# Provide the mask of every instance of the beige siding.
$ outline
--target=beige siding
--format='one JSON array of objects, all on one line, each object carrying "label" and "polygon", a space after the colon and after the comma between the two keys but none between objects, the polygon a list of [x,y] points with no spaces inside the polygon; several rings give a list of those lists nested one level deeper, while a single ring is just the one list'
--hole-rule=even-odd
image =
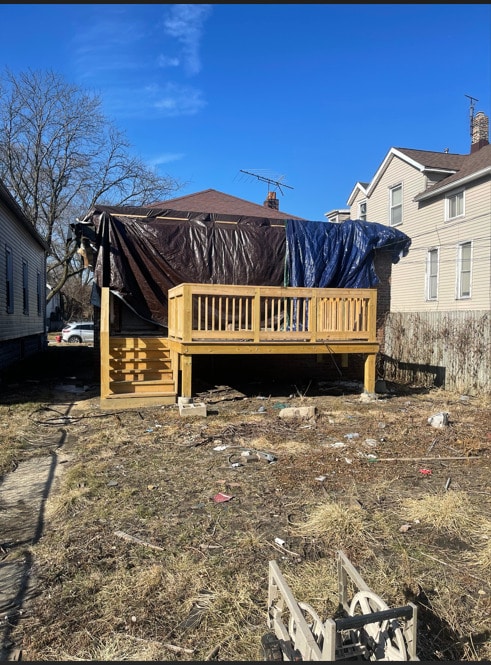
[{"label": "beige siding", "polygon": [[[397,228],[410,237],[412,242],[409,254],[392,267],[391,294],[391,312],[482,310],[490,308],[491,259],[491,181],[471,183],[465,190],[465,216],[449,222],[445,221],[445,195],[420,204],[414,202],[414,197],[425,189],[425,177],[419,170],[397,157],[393,157],[367,199],[368,220],[389,225],[389,189],[401,182],[403,187],[403,222]],[[471,298],[457,299],[457,282],[459,243],[472,241]],[[439,248],[438,300],[426,300],[426,258],[430,248]],[[356,215],[361,194],[355,200],[351,208],[352,215]]]},{"label": "beige siding", "polygon": [[[0,340],[5,340],[34,335],[45,332],[45,290],[46,278],[44,250],[28,232],[17,221],[5,206],[0,201]],[[6,245],[11,248],[13,260],[13,275],[14,309],[13,313],[7,313],[6,308],[7,301],[6,286]],[[27,261],[28,273],[29,313],[24,315],[23,306],[23,260]],[[41,275],[42,292],[41,313],[38,313],[37,292],[37,277],[38,271]]]}]

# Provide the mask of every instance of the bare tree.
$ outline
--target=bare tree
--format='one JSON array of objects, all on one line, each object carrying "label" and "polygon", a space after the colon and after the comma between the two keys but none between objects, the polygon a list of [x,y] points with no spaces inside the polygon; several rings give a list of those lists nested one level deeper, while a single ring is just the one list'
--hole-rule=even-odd
[{"label": "bare tree", "polygon": [[141,159],[131,155],[129,143],[125,136],[101,111],[101,100],[98,96],[66,82],[61,76],[51,71],[26,71],[15,75],[6,67],[0,78],[0,177],[19,203],[26,216],[49,244],[47,267],[48,280],[52,287],[49,299],[61,290],[69,279],[83,270],[75,242],[71,237],[70,223],[90,209],[96,202],[114,205],[143,205],[151,201],[162,200],[183,186],[170,176],[161,176],[151,169]]}]

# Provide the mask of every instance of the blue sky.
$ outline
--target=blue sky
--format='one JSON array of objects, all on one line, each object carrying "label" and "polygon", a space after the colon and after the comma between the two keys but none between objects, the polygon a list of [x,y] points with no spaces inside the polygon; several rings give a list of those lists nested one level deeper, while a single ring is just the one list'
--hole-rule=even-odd
[{"label": "blue sky", "polygon": [[134,154],[186,184],[177,195],[184,195],[210,188],[262,204],[267,195],[268,183],[240,171],[247,171],[286,186],[276,190],[283,211],[312,220],[325,219],[324,212],[344,207],[356,181],[370,181],[391,146],[468,154],[470,147],[470,96],[478,100],[474,109],[490,115],[491,71],[491,8],[489,4],[196,4],[4,4],[0,6],[0,67],[8,66],[12,71],[51,69],[63,75],[66,80],[101,95],[104,112],[127,134]]}]

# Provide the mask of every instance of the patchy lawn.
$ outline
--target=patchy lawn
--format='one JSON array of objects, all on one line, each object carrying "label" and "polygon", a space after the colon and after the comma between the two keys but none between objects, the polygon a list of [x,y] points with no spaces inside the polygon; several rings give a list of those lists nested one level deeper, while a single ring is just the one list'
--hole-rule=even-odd
[{"label": "patchy lawn", "polygon": [[[1,386],[0,469],[6,483],[29,459],[53,460],[58,470],[42,509],[42,530],[28,541],[5,539],[1,546],[2,565],[16,560],[29,563],[29,578],[37,591],[26,594],[21,587],[1,623],[6,655],[32,661],[93,660],[243,661],[262,660],[261,636],[267,632],[268,564],[274,558],[297,599],[308,602],[325,621],[339,608],[335,551],[342,549],[374,592],[392,608],[412,601],[418,605],[418,657],[422,660],[487,660],[491,658],[491,488],[489,483],[491,439],[489,399],[389,385],[390,392],[372,401],[364,401],[355,382],[311,382],[303,386],[259,382],[237,386],[200,383],[194,400],[206,403],[207,417],[181,417],[177,406],[107,411],[99,409],[97,375],[92,348],[51,346],[41,361],[24,363],[8,376]],[[282,409],[297,406],[315,406],[313,418],[282,418]],[[448,412],[448,424],[438,429],[427,422],[431,415]]]}]

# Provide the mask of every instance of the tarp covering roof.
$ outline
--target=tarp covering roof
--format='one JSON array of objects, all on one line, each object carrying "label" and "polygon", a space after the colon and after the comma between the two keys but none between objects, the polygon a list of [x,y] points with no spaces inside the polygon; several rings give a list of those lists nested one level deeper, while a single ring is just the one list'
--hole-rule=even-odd
[{"label": "tarp covering roof", "polygon": [[338,287],[373,287],[379,282],[373,267],[374,249],[390,250],[393,263],[408,252],[411,241],[406,235],[394,228],[357,220],[348,220],[340,224],[299,220],[288,220],[144,208],[113,207],[97,206],[82,221],[73,226],[78,240],[94,270],[94,281],[98,288],[107,287],[140,317],[155,324],[167,327],[167,293],[170,288],[186,282],[194,283],[281,286]]}]

